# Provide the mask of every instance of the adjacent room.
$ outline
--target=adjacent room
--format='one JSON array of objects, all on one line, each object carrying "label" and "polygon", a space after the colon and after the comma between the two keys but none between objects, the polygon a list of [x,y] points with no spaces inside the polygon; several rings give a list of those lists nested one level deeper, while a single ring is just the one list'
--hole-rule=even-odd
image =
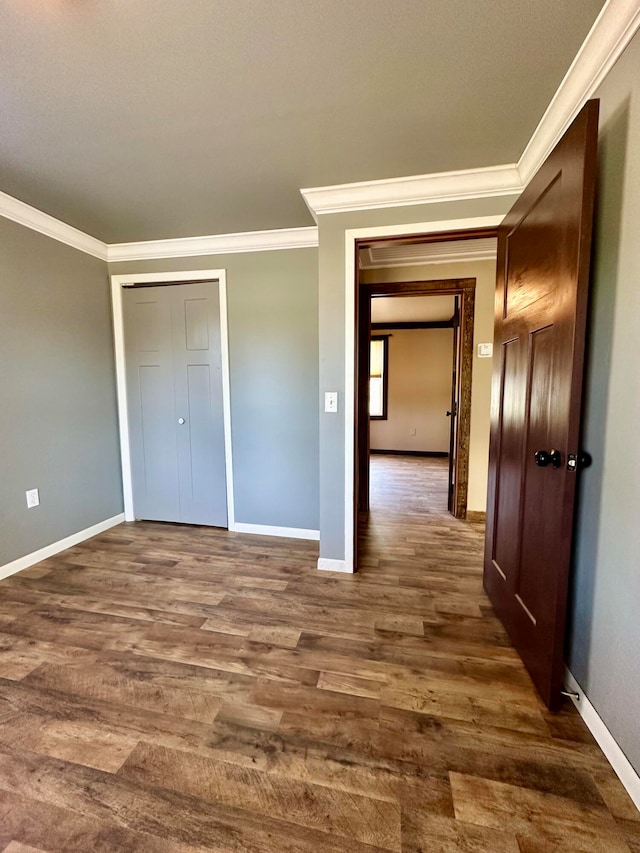
[{"label": "adjacent room", "polygon": [[[411,519],[426,522],[429,516],[447,514],[476,523],[484,523],[486,515],[491,395],[491,367],[497,240],[492,238],[439,242],[405,242],[373,244],[359,250],[358,283],[370,313],[370,351],[367,365],[369,420],[364,419],[363,454],[369,454],[368,478],[363,478],[359,503],[359,537],[366,559],[379,561],[390,556],[389,549],[410,547],[402,528]],[[473,294],[473,307],[463,317],[461,287]]]},{"label": "adjacent room", "polygon": [[294,853],[446,853],[450,851],[632,853],[640,850],[640,704],[639,365],[637,354],[640,190],[640,4],[637,0],[404,0],[237,0],[82,0],[5,0],[0,9],[0,392],[0,850],[10,853]]}]

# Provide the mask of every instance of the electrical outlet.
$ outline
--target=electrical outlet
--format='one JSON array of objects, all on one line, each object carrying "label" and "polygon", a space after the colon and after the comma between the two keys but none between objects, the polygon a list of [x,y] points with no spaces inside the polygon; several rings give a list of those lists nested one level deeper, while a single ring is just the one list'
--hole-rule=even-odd
[{"label": "electrical outlet", "polygon": [[39,499],[39,493],[38,488],[26,491],[26,500],[28,508],[33,508],[38,506],[40,502]]}]

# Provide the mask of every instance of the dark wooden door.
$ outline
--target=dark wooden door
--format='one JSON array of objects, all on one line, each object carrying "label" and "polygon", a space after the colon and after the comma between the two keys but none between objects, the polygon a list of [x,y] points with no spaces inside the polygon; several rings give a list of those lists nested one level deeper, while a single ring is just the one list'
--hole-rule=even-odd
[{"label": "dark wooden door", "polygon": [[598,101],[589,101],[512,208],[499,230],[495,333],[496,362],[494,369],[484,585],[548,708],[558,708],[561,698],[566,610],[579,453],[580,425],[590,254],[596,167]]}]

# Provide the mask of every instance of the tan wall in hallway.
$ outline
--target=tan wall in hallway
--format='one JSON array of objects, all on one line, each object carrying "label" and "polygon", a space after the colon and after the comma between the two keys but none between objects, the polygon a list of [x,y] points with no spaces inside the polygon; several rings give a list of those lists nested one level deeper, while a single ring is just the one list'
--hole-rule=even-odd
[{"label": "tan wall in hallway", "polygon": [[[371,420],[371,449],[433,451],[448,452],[449,446],[450,420],[445,414],[451,403],[452,329],[431,329],[427,330],[389,330],[388,383],[388,416],[386,420]],[[415,436],[409,433],[415,428]]]},{"label": "tan wall in hallway", "polygon": [[448,263],[361,271],[361,280],[365,283],[435,280],[467,277],[476,278],[476,304],[474,320],[474,353],[473,364],[468,509],[472,511],[486,511],[490,418],[492,358],[477,358],[477,344],[493,342],[495,278],[496,265],[494,260],[483,261]]}]

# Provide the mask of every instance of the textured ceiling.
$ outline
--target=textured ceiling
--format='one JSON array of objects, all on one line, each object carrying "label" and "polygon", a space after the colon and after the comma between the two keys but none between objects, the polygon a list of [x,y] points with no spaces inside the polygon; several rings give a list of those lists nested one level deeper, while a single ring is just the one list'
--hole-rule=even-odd
[{"label": "textured ceiling", "polygon": [[0,189],[108,242],[127,241],[298,226],[312,223],[298,188],[508,163],[517,160],[601,7],[604,0],[4,0],[0,5]]}]

